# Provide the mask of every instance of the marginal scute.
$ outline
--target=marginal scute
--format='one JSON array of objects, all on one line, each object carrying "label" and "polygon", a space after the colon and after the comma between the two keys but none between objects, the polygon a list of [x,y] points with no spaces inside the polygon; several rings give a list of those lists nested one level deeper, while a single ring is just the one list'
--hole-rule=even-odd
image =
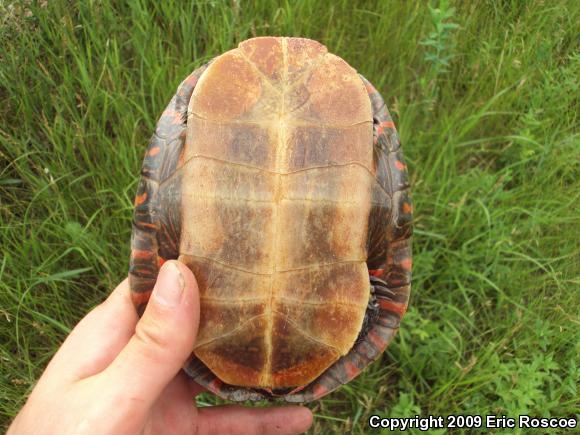
[{"label": "marginal scute", "polygon": [[392,185],[395,190],[396,191],[404,189],[409,186],[407,178],[406,167],[401,150],[389,153],[389,166],[398,169],[391,174],[392,180]]},{"label": "marginal scute", "polygon": [[352,348],[361,327],[369,296],[366,243],[373,191],[372,111],[366,88],[354,69],[314,41],[296,38],[254,38],[214,60],[199,80],[190,101],[185,148],[182,154],[182,219],[180,257],[197,275],[201,297],[200,337],[193,353],[224,382],[242,386],[274,389],[307,385]]},{"label": "marginal scute", "polygon": [[[142,167],[141,173],[144,177],[158,181],[160,179],[159,170],[163,160],[158,157],[160,153],[164,152],[166,147],[166,141],[162,139],[155,134],[154,133],[150,140],[150,143],[148,151],[145,156]],[[157,150],[157,152],[152,153],[151,150]]]},{"label": "marginal scute", "polygon": [[158,184],[154,181],[147,178],[142,178],[139,183],[137,190],[134,206],[134,216],[133,220],[134,225],[146,232],[150,232],[156,229],[158,225],[157,204],[153,199],[157,197]]},{"label": "marginal scute", "polygon": [[411,247],[408,239],[403,239],[399,241],[391,241],[387,258],[385,274],[385,280],[389,288],[403,287],[410,284],[411,274]]},{"label": "marginal scute", "polygon": [[395,192],[393,199],[393,204],[398,207],[393,209],[392,224],[390,228],[389,239],[394,241],[395,240],[408,239],[412,234],[412,226],[411,222],[412,218],[412,203],[408,189]]},{"label": "marginal scute", "polygon": [[159,195],[158,204],[158,209],[164,212],[158,213],[159,219],[159,227],[158,232],[160,236],[158,237],[159,243],[159,255],[164,259],[170,259],[177,258],[179,254],[179,239],[181,235],[181,194],[182,176],[180,172],[176,172],[174,176],[166,180],[163,186],[163,195]]}]

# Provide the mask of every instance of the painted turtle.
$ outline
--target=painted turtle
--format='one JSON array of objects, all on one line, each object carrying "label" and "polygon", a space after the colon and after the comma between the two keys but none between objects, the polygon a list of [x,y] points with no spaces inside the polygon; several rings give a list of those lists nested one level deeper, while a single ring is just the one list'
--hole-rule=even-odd
[{"label": "painted turtle", "polygon": [[407,308],[411,278],[411,204],[406,170],[396,129],[383,100],[374,87],[346,63],[317,42],[301,38],[264,37],[250,39],[193,72],[181,85],[161,116],[145,157],[135,202],[130,269],[130,284],[134,303],[141,314],[154,285],[159,266],[168,259],[178,259],[189,266],[199,281],[201,304],[200,330],[192,358],[184,369],[197,382],[222,398],[238,401],[280,397],[290,402],[307,402],[321,397],[354,378],[383,352],[394,335]]}]

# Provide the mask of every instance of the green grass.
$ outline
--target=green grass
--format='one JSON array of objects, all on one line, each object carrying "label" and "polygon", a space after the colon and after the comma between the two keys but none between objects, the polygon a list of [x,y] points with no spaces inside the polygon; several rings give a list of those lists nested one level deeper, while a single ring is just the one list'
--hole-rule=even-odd
[{"label": "green grass", "polygon": [[574,0],[441,2],[417,2],[311,1],[201,2],[177,7],[173,2],[129,1],[88,1],[73,5],[61,0],[38,5],[0,1],[0,428],[11,420],[66,333],[127,274],[132,202],[144,149],[158,117],[180,81],[197,66],[253,35],[300,35],[320,40],[372,81],[383,94],[398,125],[410,170],[415,205],[414,282],[409,312],[396,339],[380,361],[368,368],[358,379],[311,406],[317,416],[313,432],[366,432],[369,414],[396,416],[467,414],[578,416],[578,370],[580,262],[580,142],[579,138],[580,6]]}]

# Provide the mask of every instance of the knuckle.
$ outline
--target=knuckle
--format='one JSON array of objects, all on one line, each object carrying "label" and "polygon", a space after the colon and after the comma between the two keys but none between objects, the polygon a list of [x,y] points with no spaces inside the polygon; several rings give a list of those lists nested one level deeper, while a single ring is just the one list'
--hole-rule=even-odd
[{"label": "knuckle", "polygon": [[148,319],[142,319],[137,325],[135,332],[135,338],[142,344],[144,348],[153,352],[157,350],[164,350],[170,347],[171,340],[165,330],[159,322]]}]

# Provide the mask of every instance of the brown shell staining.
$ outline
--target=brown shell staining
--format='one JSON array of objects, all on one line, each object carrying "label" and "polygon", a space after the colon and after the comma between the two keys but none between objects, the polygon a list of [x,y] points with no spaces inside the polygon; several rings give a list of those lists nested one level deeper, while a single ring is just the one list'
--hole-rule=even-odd
[{"label": "brown shell staining", "polygon": [[355,70],[316,41],[296,38],[254,38],[215,59],[197,82],[188,110],[187,137],[183,153],[180,259],[192,269],[199,281],[201,296],[201,325],[194,354],[224,382],[239,386],[273,388],[307,385],[352,348],[360,330],[369,298],[369,279],[366,246],[373,180],[373,135],[371,105],[365,86]]}]

